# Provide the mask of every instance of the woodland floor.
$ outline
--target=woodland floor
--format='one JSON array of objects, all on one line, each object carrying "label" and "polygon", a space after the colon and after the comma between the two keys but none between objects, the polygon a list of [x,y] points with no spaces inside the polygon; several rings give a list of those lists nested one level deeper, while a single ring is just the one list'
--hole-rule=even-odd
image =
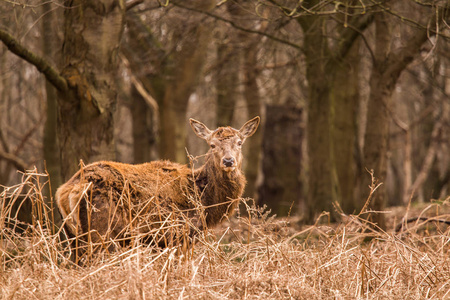
[{"label": "woodland floor", "polygon": [[[238,215],[200,236],[193,247],[184,250],[177,247],[153,248],[137,243],[135,247],[123,248],[114,252],[95,255],[82,266],[77,266],[68,258],[67,250],[57,235],[49,234],[38,222],[25,234],[18,235],[5,227],[1,227],[0,246],[0,299],[310,299],[450,299],[450,225],[435,223],[436,219],[450,220],[450,200],[410,206],[408,210],[403,207],[391,208],[386,211],[390,226],[386,232],[373,230],[365,221],[357,216],[346,216],[341,223],[310,226],[299,226],[295,219],[269,218],[262,208],[247,207],[248,215]],[[420,220],[406,224],[399,233],[393,229],[402,219],[427,215],[431,221]]]}]

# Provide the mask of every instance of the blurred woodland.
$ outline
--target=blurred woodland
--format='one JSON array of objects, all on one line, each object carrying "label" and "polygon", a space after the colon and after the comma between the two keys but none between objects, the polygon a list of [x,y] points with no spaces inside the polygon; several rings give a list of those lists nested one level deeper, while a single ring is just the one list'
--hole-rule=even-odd
[{"label": "blurred woodland", "polygon": [[188,119],[193,117],[211,127],[229,125],[238,128],[247,120],[257,115],[262,116],[262,123],[256,134],[245,144],[246,195],[267,206],[277,215],[298,215],[305,223],[313,223],[320,212],[329,211],[333,220],[339,218],[339,211],[349,214],[359,212],[368,198],[371,186],[378,186],[368,205],[373,212],[371,217],[381,228],[385,228],[385,215],[381,212],[388,206],[406,205],[411,201],[429,202],[433,199],[447,199],[450,193],[450,5],[447,0],[354,1],[234,0],[108,0],[39,1],[35,0],[0,1],[0,158],[0,185],[8,186],[21,182],[21,171],[37,168],[49,172],[52,192],[79,168],[80,160],[86,163],[102,160],[114,160],[133,164],[162,158],[188,164],[188,155],[200,156],[208,151],[208,145],[198,139],[190,129]]}]

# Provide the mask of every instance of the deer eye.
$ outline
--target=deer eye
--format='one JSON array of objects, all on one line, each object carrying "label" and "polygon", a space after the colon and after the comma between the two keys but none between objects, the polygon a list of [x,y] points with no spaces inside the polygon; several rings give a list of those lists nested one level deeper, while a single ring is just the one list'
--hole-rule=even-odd
[{"label": "deer eye", "polygon": [[210,144],[211,149],[213,149],[217,146],[215,144]]},{"label": "deer eye", "polygon": [[241,140],[237,142],[238,146],[241,146],[242,145],[242,141]]}]

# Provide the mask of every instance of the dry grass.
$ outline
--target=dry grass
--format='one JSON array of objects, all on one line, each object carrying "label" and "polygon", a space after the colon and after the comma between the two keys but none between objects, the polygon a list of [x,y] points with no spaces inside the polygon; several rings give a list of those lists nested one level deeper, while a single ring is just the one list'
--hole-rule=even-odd
[{"label": "dry grass", "polygon": [[[443,299],[450,298],[450,231],[447,226],[421,221],[408,224],[401,233],[373,231],[369,225],[357,216],[346,216],[342,224],[320,225],[301,227],[292,219],[285,220],[269,218],[264,210],[250,205],[251,201],[243,202],[248,214],[228,220],[219,227],[201,234],[191,248],[183,250],[178,247],[159,248],[146,246],[138,242],[132,247],[125,247],[111,253],[105,251],[94,255],[84,266],[78,266],[70,260],[66,242],[61,239],[58,230],[52,227],[50,208],[45,205],[42,194],[44,174],[25,174],[21,185],[4,189],[1,195],[0,235],[0,299],[9,299],[229,299]],[[33,204],[33,217],[30,225],[21,233],[14,229],[15,217],[11,210],[11,202],[23,201],[20,195],[26,194]],[[435,203],[423,210],[431,216],[438,210],[440,214],[448,210],[448,200],[440,203]],[[420,213],[409,210],[409,215]]]}]

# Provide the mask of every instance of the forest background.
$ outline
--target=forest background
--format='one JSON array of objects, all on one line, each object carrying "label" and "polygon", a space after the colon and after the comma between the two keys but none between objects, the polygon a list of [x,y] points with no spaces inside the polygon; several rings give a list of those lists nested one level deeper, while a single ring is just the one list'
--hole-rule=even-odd
[{"label": "forest background", "polygon": [[257,115],[262,117],[262,126],[245,146],[245,171],[248,181],[246,195],[267,206],[279,216],[298,215],[304,223],[313,223],[322,211],[330,212],[333,220],[339,218],[339,211],[349,214],[360,212],[368,197],[373,175],[379,185],[369,204],[372,221],[385,228],[385,210],[387,206],[406,205],[411,201],[429,202],[433,199],[446,199],[450,193],[450,13],[448,1],[420,1],[410,0],[388,1],[297,1],[285,0],[233,1],[135,1],[104,0],[92,1],[4,1],[0,2],[0,116],[0,184],[6,186],[20,182],[23,171],[36,167],[49,173],[52,192],[79,168],[80,161],[115,160],[133,164],[162,158],[188,164],[188,154],[196,157],[206,152],[209,146],[200,142],[189,129],[188,118],[198,119],[211,127],[229,125],[238,128],[248,119]]}]

